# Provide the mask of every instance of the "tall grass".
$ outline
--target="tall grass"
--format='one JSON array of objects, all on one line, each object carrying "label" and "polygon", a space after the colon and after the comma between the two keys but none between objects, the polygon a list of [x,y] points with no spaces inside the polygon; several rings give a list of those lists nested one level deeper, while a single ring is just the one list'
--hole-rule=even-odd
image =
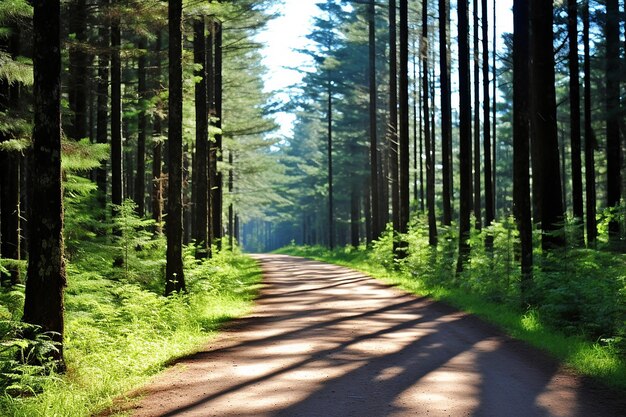
[{"label": "tall grass", "polygon": [[[164,298],[163,289],[164,242],[159,239],[141,248],[134,247],[126,253],[124,268],[113,268],[113,261],[120,253],[119,244],[110,244],[104,239],[97,239],[69,248],[71,257],[68,263],[68,286],[66,290],[66,324],[65,347],[67,370],[65,375],[38,375],[36,368],[28,380],[28,370],[22,366],[3,367],[0,376],[0,415],[30,417],[87,416],[111,405],[114,398],[135,387],[160,370],[172,359],[194,352],[211,338],[225,320],[245,314],[250,309],[261,274],[256,262],[237,252],[223,251],[210,260],[199,262],[194,259],[191,249],[187,250],[185,260],[189,292]],[[23,299],[22,289],[4,290],[0,298],[0,318],[5,323],[15,323],[20,316]],[[18,348],[6,349],[0,358],[4,365],[8,365]],[[8,343],[17,339],[4,331],[3,342]]]}]

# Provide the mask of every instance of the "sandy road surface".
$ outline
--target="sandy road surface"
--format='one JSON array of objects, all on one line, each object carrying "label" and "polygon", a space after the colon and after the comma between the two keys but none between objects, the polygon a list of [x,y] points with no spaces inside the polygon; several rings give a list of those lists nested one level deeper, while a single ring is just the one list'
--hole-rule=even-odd
[{"label": "sandy road surface", "polygon": [[532,348],[507,338],[491,326],[442,304],[405,294],[349,269],[282,255],[257,255],[265,273],[265,285],[253,314],[229,325],[221,336],[200,353],[181,361],[141,391],[146,397],[132,409],[134,416],[282,416],[298,417],[471,416],[518,417],[551,416],[626,416],[624,400],[594,388],[589,383],[560,371],[557,364]]}]

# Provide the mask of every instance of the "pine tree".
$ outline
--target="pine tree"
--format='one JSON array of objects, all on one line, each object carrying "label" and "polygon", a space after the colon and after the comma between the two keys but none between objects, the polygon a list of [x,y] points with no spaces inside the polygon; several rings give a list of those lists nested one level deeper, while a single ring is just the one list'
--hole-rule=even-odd
[{"label": "pine tree", "polygon": [[63,370],[63,340],[64,328],[63,305],[63,293],[66,282],[66,277],[63,253],[63,209],[61,175],[61,46],[60,29],[61,23],[60,0],[35,0],[33,4],[34,15],[33,20],[34,113],[33,146],[29,167],[31,201],[29,213],[29,260],[25,293],[23,321],[41,327],[42,331],[53,332],[52,339],[58,343],[57,349],[49,354],[60,363],[59,369]]},{"label": "pine tree", "polygon": [[529,0],[515,0],[513,7],[514,16],[513,55],[513,117],[514,175],[514,203],[513,208],[520,236],[521,250],[521,264],[522,278],[521,282],[522,306],[529,302],[529,294],[532,278],[533,255],[532,250],[532,227],[531,214],[529,164],[530,121],[529,108],[530,104],[529,89],[530,85],[529,70],[530,43],[529,18]]},{"label": "pine tree", "polygon": [[168,197],[166,234],[167,238],[167,258],[165,295],[186,290],[183,270],[182,253],[183,228],[182,221],[183,210],[182,206],[183,164],[182,121],[183,96],[182,91],[182,0],[169,1],[168,8],[169,42],[169,86],[168,149]]},{"label": "pine tree", "polygon": [[462,272],[469,258],[470,250],[469,242],[470,228],[470,212],[472,205],[471,174],[472,176],[471,153],[471,97],[469,75],[469,28],[468,5],[467,0],[459,0],[458,4],[459,74],[459,147],[460,169],[460,197],[459,220],[459,258],[457,264],[457,272]]}]

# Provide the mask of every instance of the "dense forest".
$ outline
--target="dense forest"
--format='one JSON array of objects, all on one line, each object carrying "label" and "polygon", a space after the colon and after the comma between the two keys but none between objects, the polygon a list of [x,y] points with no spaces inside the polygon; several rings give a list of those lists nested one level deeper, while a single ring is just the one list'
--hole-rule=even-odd
[{"label": "dense forest", "polygon": [[[5,0],[0,3],[0,293],[0,414],[15,415],[90,415],[198,344],[224,321],[247,312],[261,276],[257,265],[242,252],[286,251],[357,258],[435,288],[454,288],[501,306],[594,346],[608,361],[588,366],[588,373],[602,377],[620,371],[626,387],[626,163],[626,24],[624,3],[613,0],[512,0],[514,28],[499,28],[495,0],[387,0],[319,0],[304,54],[311,62],[283,101],[264,89],[263,46],[256,37],[280,11],[281,0],[200,1],[196,0]],[[274,115],[280,111],[295,114],[291,136],[279,137]]]}]

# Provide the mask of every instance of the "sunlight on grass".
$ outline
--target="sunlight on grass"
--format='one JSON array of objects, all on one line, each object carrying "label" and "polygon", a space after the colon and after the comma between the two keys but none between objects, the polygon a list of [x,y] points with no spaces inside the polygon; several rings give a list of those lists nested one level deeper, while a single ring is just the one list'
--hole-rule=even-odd
[{"label": "sunlight on grass", "polygon": [[[111,280],[104,275],[116,276],[109,260],[103,263],[97,274],[92,267],[88,269],[79,258],[69,266],[69,285],[66,298],[66,360],[68,368],[66,375],[55,378],[46,378],[42,385],[35,387],[36,396],[0,396],[0,415],[21,417],[86,416],[112,406],[116,398],[143,383],[175,359],[195,352],[215,336],[221,325],[230,319],[244,315],[250,311],[261,277],[260,269],[255,261],[240,254],[226,252],[211,260],[198,263],[190,258],[186,259],[189,293],[166,298],[148,288],[159,288],[159,269],[146,267],[147,263],[158,266],[158,262],[138,262],[132,272],[133,280]],[[160,250],[145,252],[142,256],[158,258],[163,254]]]}]

